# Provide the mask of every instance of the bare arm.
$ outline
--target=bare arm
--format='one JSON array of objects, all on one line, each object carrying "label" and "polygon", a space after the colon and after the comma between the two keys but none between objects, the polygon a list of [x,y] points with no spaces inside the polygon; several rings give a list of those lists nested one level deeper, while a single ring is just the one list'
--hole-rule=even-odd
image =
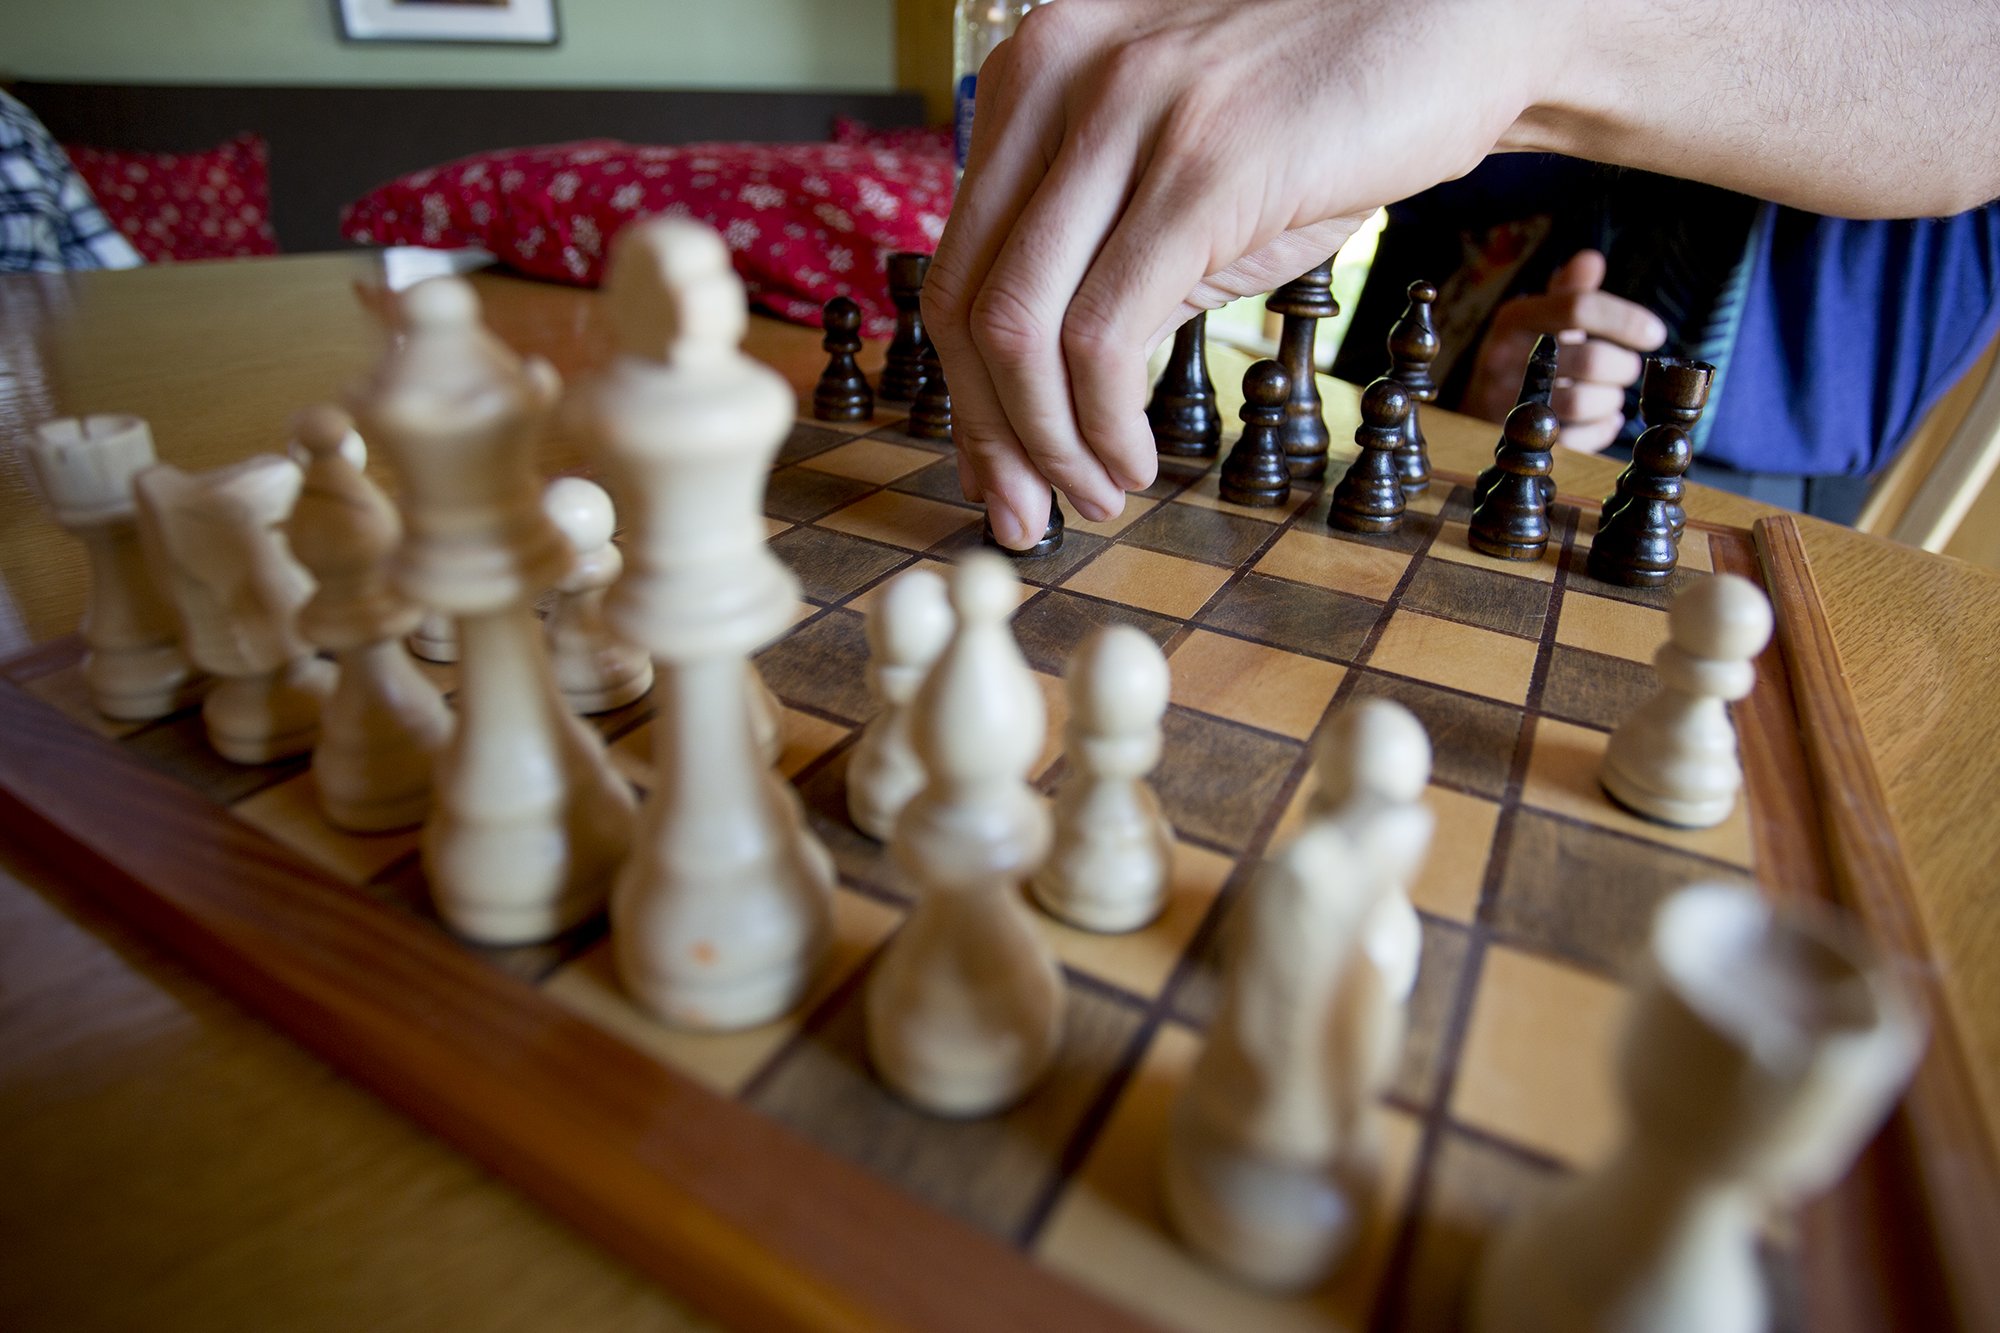
[{"label": "bare arm", "polygon": [[1146,352],[1193,311],[1268,289],[1323,260],[1370,210],[1468,170],[1496,148],[1558,151],[1707,181],[1821,212],[1886,215],[1955,211],[2000,193],[2000,7],[1987,0],[1913,0],[1892,8],[1860,0],[1344,0],[1064,0],[1032,14],[982,71],[974,144],[960,198],[928,279],[924,310],[952,386],[967,494],[987,499],[997,537],[1023,547],[1041,533],[1051,482],[1088,517],[1109,517],[1156,469],[1144,414]]}]

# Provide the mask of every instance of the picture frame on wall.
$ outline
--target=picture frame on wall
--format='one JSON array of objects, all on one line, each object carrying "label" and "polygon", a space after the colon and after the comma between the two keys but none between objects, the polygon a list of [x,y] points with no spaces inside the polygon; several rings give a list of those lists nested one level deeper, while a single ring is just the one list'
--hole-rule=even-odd
[{"label": "picture frame on wall", "polygon": [[341,39],[354,42],[397,42],[464,43],[553,46],[559,42],[560,33],[555,0],[332,0]]}]

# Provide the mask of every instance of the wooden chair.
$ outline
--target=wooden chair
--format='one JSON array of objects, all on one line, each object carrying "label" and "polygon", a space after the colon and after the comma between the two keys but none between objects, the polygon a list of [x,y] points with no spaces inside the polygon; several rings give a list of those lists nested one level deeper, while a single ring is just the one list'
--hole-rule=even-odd
[{"label": "wooden chair", "polygon": [[2000,342],[1998,338],[1929,414],[1875,486],[1855,525],[1860,530],[1991,567],[2000,567]]}]

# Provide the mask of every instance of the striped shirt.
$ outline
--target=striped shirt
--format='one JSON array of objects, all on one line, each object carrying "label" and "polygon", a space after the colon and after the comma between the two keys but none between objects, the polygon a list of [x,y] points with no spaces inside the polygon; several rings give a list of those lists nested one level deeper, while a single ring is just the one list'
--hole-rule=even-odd
[{"label": "striped shirt", "polygon": [[57,143],[32,112],[12,97],[0,91],[0,272],[137,267],[143,261],[128,241],[110,223]]}]

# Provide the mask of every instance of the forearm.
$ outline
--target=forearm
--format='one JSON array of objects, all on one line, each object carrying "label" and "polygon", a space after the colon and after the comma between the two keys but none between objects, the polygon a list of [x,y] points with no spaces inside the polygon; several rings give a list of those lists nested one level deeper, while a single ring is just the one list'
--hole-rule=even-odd
[{"label": "forearm", "polygon": [[1704,181],[1819,213],[1856,218],[1953,214],[2000,195],[2000,7],[1989,0],[1911,0],[1888,6],[1869,0],[1575,0],[1573,21],[1553,26],[1543,92],[1502,138],[1502,148],[1550,151]]}]

